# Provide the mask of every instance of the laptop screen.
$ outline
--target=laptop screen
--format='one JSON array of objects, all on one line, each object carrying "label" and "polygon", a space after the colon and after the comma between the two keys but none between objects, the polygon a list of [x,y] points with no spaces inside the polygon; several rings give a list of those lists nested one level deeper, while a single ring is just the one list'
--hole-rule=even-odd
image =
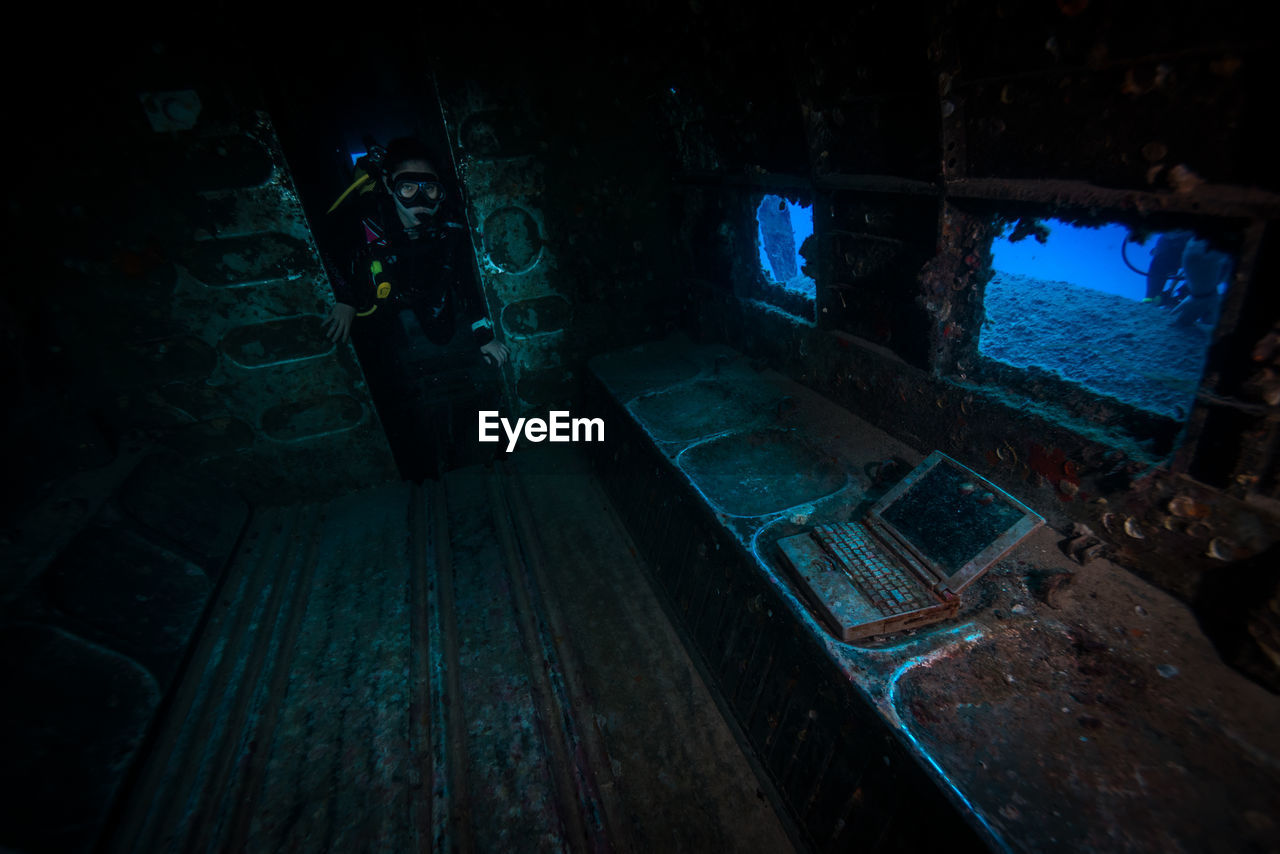
[{"label": "laptop screen", "polygon": [[963,569],[967,571],[956,581],[962,585],[1044,520],[990,482],[940,452],[936,452],[879,502],[873,513],[892,527],[947,576],[955,576]]}]

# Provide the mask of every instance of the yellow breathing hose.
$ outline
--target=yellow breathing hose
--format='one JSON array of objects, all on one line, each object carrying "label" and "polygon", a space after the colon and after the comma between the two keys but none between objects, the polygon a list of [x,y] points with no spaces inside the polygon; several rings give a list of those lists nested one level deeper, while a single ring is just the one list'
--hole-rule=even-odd
[{"label": "yellow breathing hose", "polygon": [[369,174],[361,174],[338,198],[328,210],[327,213],[332,213],[351,193],[370,180]]}]

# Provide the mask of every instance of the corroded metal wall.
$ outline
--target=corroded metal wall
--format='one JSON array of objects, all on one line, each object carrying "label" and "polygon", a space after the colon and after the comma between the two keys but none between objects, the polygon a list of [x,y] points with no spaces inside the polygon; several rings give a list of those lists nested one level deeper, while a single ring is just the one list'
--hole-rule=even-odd
[{"label": "corroded metal wall", "polygon": [[460,181],[464,184],[482,290],[500,337],[512,347],[513,359],[505,370],[511,394],[509,406],[523,413],[568,400],[573,373],[563,363],[563,350],[573,311],[572,300],[559,288],[560,266],[556,243],[549,234],[545,213],[545,169],[538,155],[528,110],[519,112],[498,104],[498,94],[473,83],[447,83],[440,87],[440,100]]},{"label": "corroded metal wall", "polygon": [[[1252,675],[1278,685],[1275,604],[1280,593],[1273,567],[1280,542],[1280,433],[1277,429],[1275,269],[1280,201],[1275,160],[1257,150],[1259,110],[1277,77],[1246,5],[1136,4],[1115,11],[1083,2],[1039,8],[958,3],[919,16],[896,7],[861,6],[818,38],[781,31],[766,49],[749,46],[762,23],[735,14],[714,22],[723,35],[699,57],[746,75],[770,56],[804,55],[809,64],[774,108],[744,112],[736,133],[714,127],[682,102],[731,103],[742,94],[731,72],[710,82],[697,73],[677,81],[681,101],[669,110],[682,160],[689,277],[700,290],[697,332],[758,356],[920,449],[941,448],[1018,493],[1063,530],[1113,557],[1227,627],[1214,636],[1223,649],[1250,648]],[[1138,229],[1191,228],[1239,248],[1237,266],[1189,418],[1174,419],[1088,392],[1049,373],[1004,368],[978,352],[996,216],[1056,217],[1087,226],[1117,221]],[[817,333],[743,300],[755,276],[752,207],[763,194],[779,192],[814,197]],[[1256,591],[1243,595],[1219,578],[1259,578]]]},{"label": "corroded metal wall", "polygon": [[17,509],[0,519],[0,674],[8,712],[0,747],[8,760],[0,789],[26,792],[0,809],[1,844],[25,850],[88,850],[184,663],[186,653],[223,581],[223,573],[256,506],[323,500],[396,477],[395,465],[350,346],[332,344],[322,332],[330,290],[270,119],[265,113],[229,111],[215,91],[139,95],[110,91],[94,102],[104,151],[96,158],[52,158],[65,165],[39,193],[15,195],[12,208],[51,228],[42,285],[12,294],[14,324],[6,323],[10,373],[18,378],[7,419],[22,457],[11,466]]},{"label": "corroded metal wall", "polygon": [[147,315],[160,318],[167,334],[131,341],[106,357],[108,382],[126,382],[131,388],[117,397],[114,415],[123,428],[160,427],[157,438],[240,490],[254,502],[277,503],[337,493],[394,478],[395,468],[362,374],[348,344],[334,345],[321,329],[330,302],[328,282],[268,115],[258,112],[245,122],[212,127],[180,143],[178,155],[192,185],[190,238],[171,247],[172,282],[168,292],[158,291]]}]

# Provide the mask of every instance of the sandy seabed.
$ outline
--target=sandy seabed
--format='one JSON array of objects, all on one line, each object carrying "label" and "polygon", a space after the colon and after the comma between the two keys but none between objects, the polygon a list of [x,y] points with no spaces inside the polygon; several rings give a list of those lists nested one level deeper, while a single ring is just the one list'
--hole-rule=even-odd
[{"label": "sandy seabed", "polygon": [[1187,416],[1202,375],[1211,329],[1202,324],[1182,329],[1173,325],[1173,310],[1059,281],[997,272],[985,289],[986,318],[979,343],[982,354],[1017,367],[1038,367],[1140,408],[1181,419]]}]

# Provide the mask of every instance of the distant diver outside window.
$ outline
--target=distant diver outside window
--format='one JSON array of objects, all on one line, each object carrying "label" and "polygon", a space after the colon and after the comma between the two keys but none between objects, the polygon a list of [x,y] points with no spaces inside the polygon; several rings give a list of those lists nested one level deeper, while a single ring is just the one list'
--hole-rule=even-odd
[{"label": "distant diver outside window", "polygon": [[1189,327],[1198,321],[1212,325],[1216,323],[1219,304],[1219,285],[1227,281],[1231,274],[1233,265],[1231,257],[1223,252],[1211,249],[1206,241],[1194,237],[1187,242],[1181,260],[1181,267],[1186,278],[1187,296],[1175,307],[1174,326]]},{"label": "distant diver outside window", "polygon": [[1220,288],[1232,274],[1233,261],[1227,253],[1209,248],[1209,244],[1189,230],[1174,230],[1160,235],[1151,251],[1151,260],[1146,276],[1145,303],[1173,309],[1174,326],[1189,327],[1198,322],[1216,324]]},{"label": "distant diver outside window", "polygon": [[1170,283],[1176,276],[1182,264],[1183,253],[1188,243],[1194,235],[1191,231],[1179,230],[1160,235],[1151,251],[1151,261],[1146,277],[1146,290],[1143,302],[1164,305],[1172,304],[1173,296],[1173,287]]}]

